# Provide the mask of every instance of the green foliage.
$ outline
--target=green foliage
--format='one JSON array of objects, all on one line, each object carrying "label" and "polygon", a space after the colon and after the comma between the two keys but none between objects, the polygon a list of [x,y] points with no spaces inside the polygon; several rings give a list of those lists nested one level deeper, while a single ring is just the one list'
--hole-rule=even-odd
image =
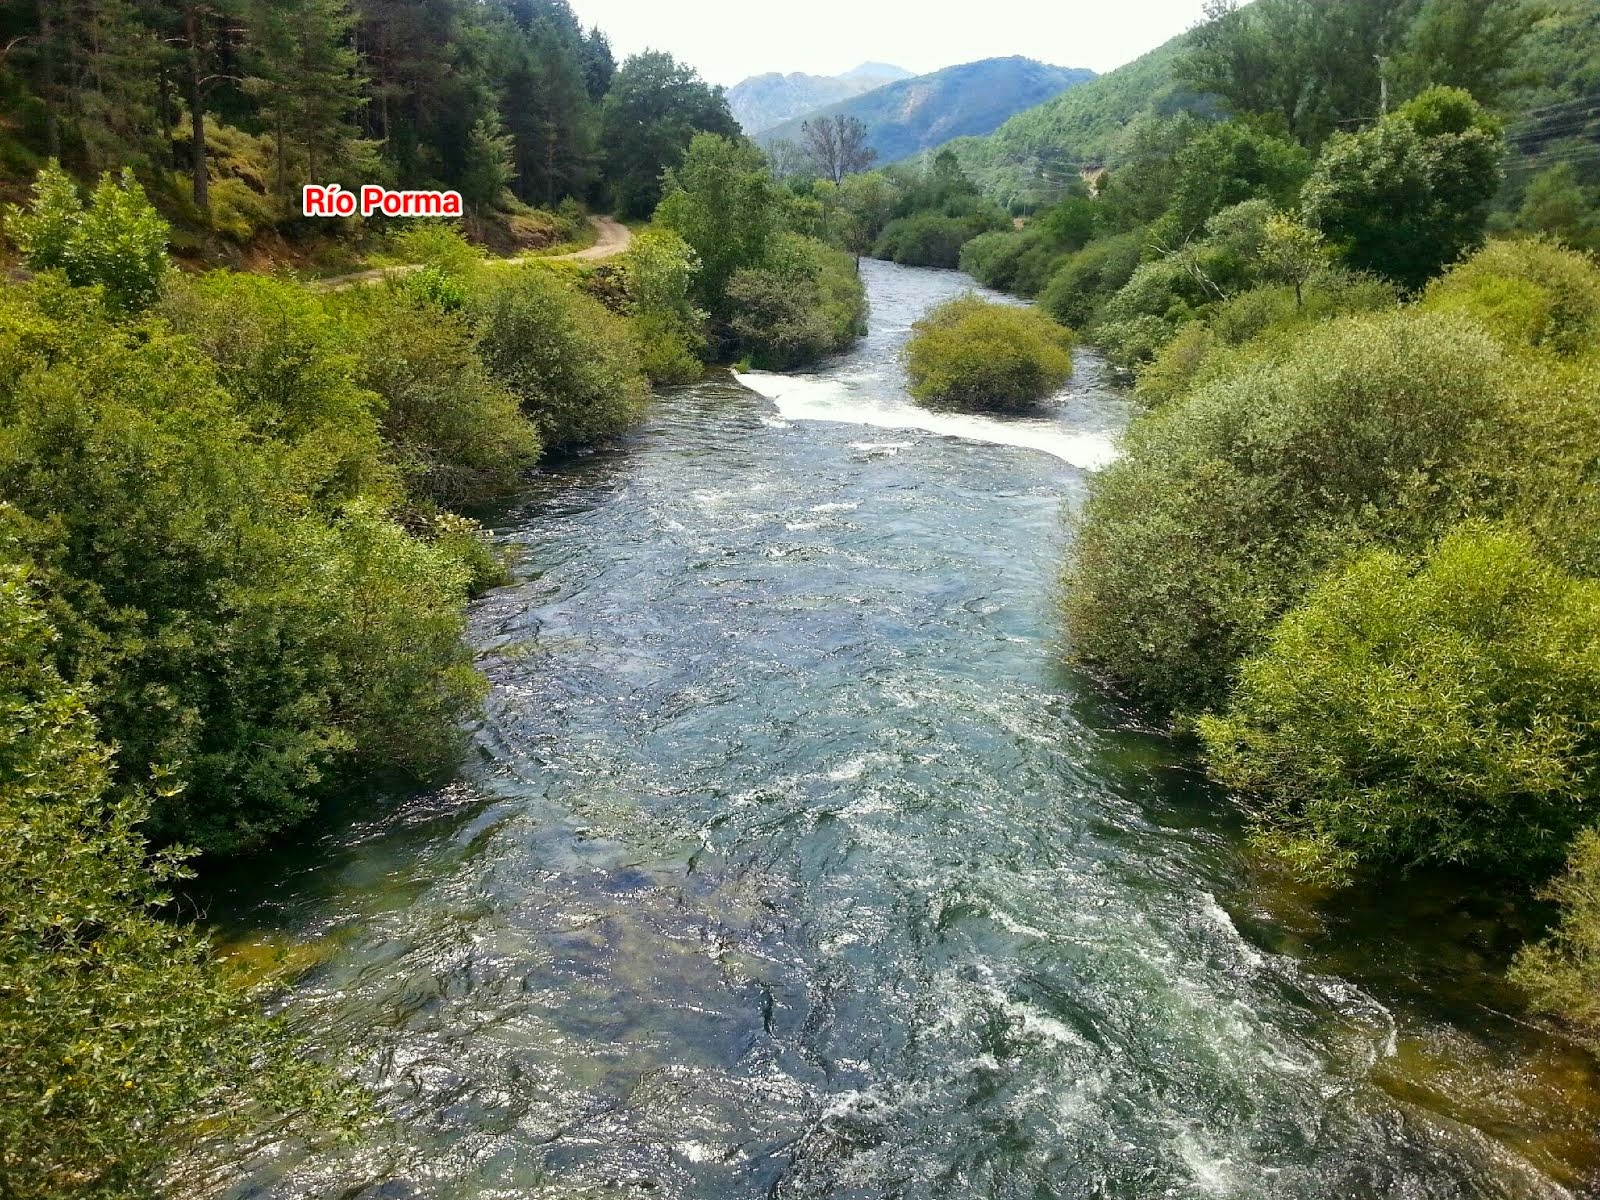
[{"label": "green foliage", "polygon": [[1319,569],[1356,544],[1419,545],[1452,519],[1484,488],[1491,424],[1505,407],[1505,356],[1484,334],[1464,322],[1407,313],[1349,318],[1308,328],[1281,353],[1252,363],[1134,422],[1119,460],[1095,476],[1079,522],[1064,604],[1078,652],[1119,678],[1140,701],[1171,711],[1200,709],[1221,699],[1235,662],[1258,649],[1274,618],[1299,600]]},{"label": "green foliage", "polygon": [[873,256],[909,265],[955,268],[964,243],[987,231],[1009,228],[1011,223],[999,208],[983,200],[950,151],[943,151],[918,172],[900,171],[901,191],[893,210],[895,217],[884,226],[874,245]]},{"label": "green foliage", "polygon": [[147,794],[110,791],[110,750],[101,744],[83,692],[67,686],[50,664],[56,639],[18,566],[0,566],[0,957],[5,963],[0,1005],[0,1192],[20,1200],[157,1196],[156,1171],[195,1135],[242,1133],[274,1109],[292,1130],[355,1128],[363,1098],[307,1059],[282,1020],[263,1018],[257,999],[235,986],[194,928],[162,918],[170,882],[184,874],[178,851],[149,855],[140,829],[150,809]]},{"label": "green foliage", "polygon": [[476,502],[517,489],[543,449],[537,429],[521,411],[517,397],[491,377],[476,353],[472,330],[462,315],[407,300],[421,272],[405,278],[399,289],[357,288],[337,296],[340,341],[356,349],[353,383],[378,397],[379,428],[389,461],[398,466],[409,495],[444,507]]},{"label": "green foliage", "polygon": [[1576,1027],[1588,1046],[1600,1049],[1600,832],[1586,828],[1573,841],[1565,872],[1552,881],[1541,895],[1561,909],[1555,928],[1540,942],[1522,949],[1514,963],[1509,977],[1528,994],[1533,1010],[1554,1014]]},{"label": "green foliage", "polygon": [[1003,219],[997,213],[979,212],[964,216],[948,216],[936,213],[923,213],[894,219],[885,228],[874,248],[874,256],[904,265],[925,266],[953,269],[959,265],[961,250],[966,243],[982,233],[1002,227]]},{"label": "green foliage", "polygon": [[17,243],[26,263],[35,271],[61,270],[75,286],[101,286],[109,304],[129,312],[147,307],[158,297],[169,268],[166,253],[168,227],[155,212],[130,170],[124,167],[119,179],[103,175],[86,208],[78,199],[73,183],[53,161],[35,178],[33,204],[25,211],[12,206],[6,213],[5,231]]},{"label": "green foliage", "polygon": [[986,286],[1032,297],[1042,291],[1069,255],[1084,249],[1094,235],[1095,204],[1083,196],[1071,196],[1019,230],[1003,229],[981,234],[962,247],[959,267]]},{"label": "green foliage", "polygon": [[1066,259],[1053,273],[1039,296],[1039,305],[1060,322],[1071,327],[1086,326],[1106,299],[1127,284],[1140,263],[1142,238],[1135,232],[1093,240],[1082,250]]},{"label": "green foliage", "polygon": [[1253,200],[1239,203],[1208,218],[1203,237],[1141,264],[1122,288],[1102,305],[1092,329],[1110,364],[1130,373],[1154,358],[1185,324],[1203,313],[1205,309],[1252,285],[1265,271],[1269,229],[1273,215],[1269,201]]},{"label": "green foliage", "polygon": [[1540,347],[1565,356],[1591,352],[1600,342],[1600,270],[1589,257],[1540,238],[1514,241],[1494,241],[1429,285],[1423,299],[1424,308],[1464,313],[1477,319],[1489,333],[1511,346]]},{"label": "green foliage", "polygon": [[939,305],[915,324],[904,354],[911,395],[926,406],[967,411],[993,410],[1008,411],[1025,410],[1048,398],[1068,381],[1072,375],[1071,334],[1037,309],[989,302],[969,294]]},{"label": "green foliage", "polygon": [[1282,138],[1270,136],[1237,122],[1217,122],[1184,142],[1173,163],[1174,176],[1167,198],[1166,209],[1151,236],[1158,243],[1172,248],[1199,235],[1211,218],[1223,210],[1250,200],[1266,200],[1281,208],[1293,204],[1310,170],[1310,159],[1300,146]]},{"label": "green foliage", "polygon": [[849,256],[812,239],[785,234],[764,266],[742,270],[729,281],[728,296],[732,311],[731,324],[741,355],[761,369],[791,369],[847,348],[864,330],[865,293]]},{"label": "green foliage", "polygon": [[699,377],[702,370],[699,357],[706,344],[702,331],[706,314],[694,306],[692,295],[695,275],[699,269],[699,259],[688,243],[670,230],[652,229],[636,236],[621,263],[628,308],[646,376],[654,383],[683,383]]},{"label": "green foliage", "polygon": [[664,197],[654,219],[657,224],[678,234],[694,252],[700,262],[693,293],[696,304],[716,318],[726,319],[728,310],[727,285],[736,272],[763,264],[781,227],[779,197],[760,152],[748,143],[708,134],[695,135],[680,168],[667,173]]},{"label": "green foliage", "polygon": [[1600,584],[1572,579],[1538,558],[1527,536],[1470,525],[1448,534],[1418,568],[1400,553],[1376,549],[1322,581],[1276,626],[1262,651],[1244,663],[1224,713],[1198,721],[1212,770],[1224,784],[1248,796],[1268,846],[1305,875],[1339,878],[1357,866],[1448,863],[1522,874],[1547,872],[1593,811],[1600,760]]},{"label": "green foliage", "polygon": [[1502,146],[1497,125],[1463,92],[1439,87],[1426,92],[1364,132],[1334,135],[1328,142],[1302,194],[1306,222],[1323,233],[1353,267],[1387,276],[1414,289],[1481,241],[1491,200],[1500,182]]},{"label": "green foliage", "polygon": [[415,264],[434,269],[444,274],[464,278],[470,277],[485,258],[482,249],[468,242],[459,227],[452,222],[441,220],[418,220],[407,222],[391,235],[390,240],[396,261],[406,264]]},{"label": "green foliage", "polygon": [[1559,162],[1534,176],[1527,184],[1520,207],[1511,222],[1511,227],[1522,232],[1551,237],[1571,247],[1592,251],[1600,249],[1600,190],[1584,186],[1571,162]]},{"label": "green foliage", "polygon": [[408,537],[366,492],[390,486],[368,394],[353,383],[354,360],[339,352],[330,318],[301,308],[287,285],[215,275],[175,293],[169,311],[193,321],[191,334],[179,337],[162,323],[115,324],[89,294],[40,285],[11,292],[0,309],[0,486],[11,501],[14,535],[36,565],[37,588],[60,631],[56,657],[69,681],[94,688],[94,713],[119,752],[118,794],[160,783],[150,823],[155,835],[226,853],[248,847],[306,817],[324,795],[374,765],[426,775],[452,760],[459,717],[477,698],[479,685],[458,635],[467,571],[455,558]]},{"label": "green foliage", "polygon": [[1290,285],[1261,285],[1211,307],[1203,318],[1184,325],[1137,374],[1137,395],[1147,405],[1163,404],[1236,368],[1246,359],[1279,350],[1308,325],[1344,315],[1397,309],[1400,297],[1395,287],[1385,281],[1336,268],[1324,268],[1302,284],[1298,292]]},{"label": "green foliage", "polygon": [[624,320],[608,312],[599,302],[568,287],[554,274],[535,266],[487,272],[468,303],[478,353],[492,376],[518,398],[523,413],[535,424],[545,447],[564,450],[590,445],[614,436],[631,427],[642,413],[649,395],[637,350]]},{"label": "green foliage", "polygon": [[278,444],[286,484],[326,502],[335,502],[388,486],[388,468],[383,459],[374,397],[356,383],[357,361],[333,314],[311,291],[287,280],[218,271],[183,281],[172,288],[161,312],[215,364],[218,380],[229,395],[237,415],[255,432]]},{"label": "green foliage", "polygon": [[699,135],[715,135],[736,141],[741,135],[720,88],[705,85],[696,72],[661,51],[649,51],[629,58],[617,72],[602,108],[602,144],[605,151],[613,199],[619,213],[640,218],[653,212],[663,195],[662,172],[677,169]]}]

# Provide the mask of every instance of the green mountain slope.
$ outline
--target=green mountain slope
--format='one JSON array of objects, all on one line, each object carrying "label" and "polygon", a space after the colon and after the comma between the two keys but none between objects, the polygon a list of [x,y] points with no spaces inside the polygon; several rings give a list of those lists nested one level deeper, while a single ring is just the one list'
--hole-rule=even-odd
[{"label": "green mountain slope", "polygon": [[1005,200],[1018,195],[1049,195],[1064,176],[1102,164],[1114,156],[1116,141],[1128,124],[1144,114],[1166,115],[1185,110],[1206,113],[1214,111],[1214,103],[1179,86],[1174,74],[1187,37],[1182,34],[1136,60],[1011,117],[986,137],[967,137],[950,142],[967,173],[992,195]]},{"label": "green mountain slope", "polygon": [[[989,133],[1015,114],[1095,78],[1088,69],[1055,67],[1022,57],[1006,57],[965,64],[884,86],[852,99],[823,107],[805,117],[841,114],[856,117],[868,126],[868,141],[877,150],[880,162],[892,162],[959,137]],[[767,130],[758,140],[768,144],[779,139],[800,140],[802,117]]]}]

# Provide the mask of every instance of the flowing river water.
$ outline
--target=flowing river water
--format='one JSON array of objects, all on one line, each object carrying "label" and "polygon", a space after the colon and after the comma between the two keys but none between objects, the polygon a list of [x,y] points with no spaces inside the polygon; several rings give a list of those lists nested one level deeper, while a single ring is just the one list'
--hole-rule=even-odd
[{"label": "flowing river water", "polygon": [[1028,422],[930,416],[907,405],[895,354],[914,318],[971,283],[962,275],[867,263],[872,330],[856,351],[807,376],[720,377],[662,394],[648,423],[617,447],[547,473],[491,523],[520,556],[516,582],[476,604],[471,630],[493,689],[457,781],[398,805],[361,807],[227,882],[213,912],[242,953],[281,954],[299,969],[284,1001],[318,1046],[351,1057],[380,1098],[384,1122],[359,1147],[280,1145],[269,1133],[228,1153],[219,1188],[227,1196],[477,1200],[506,1197],[1536,1197],[1586,1194],[1596,1160],[1597,1088],[1586,1058],[1521,1021],[1497,978],[1520,931],[1493,892],[1417,879],[1384,894],[1316,898],[1261,872],[1225,799],[1205,788],[1187,748],[1140,728],[1060,659],[1052,596],[1065,535],[1062,516],[1112,449],[1129,407],[1087,353],[1058,411]]}]

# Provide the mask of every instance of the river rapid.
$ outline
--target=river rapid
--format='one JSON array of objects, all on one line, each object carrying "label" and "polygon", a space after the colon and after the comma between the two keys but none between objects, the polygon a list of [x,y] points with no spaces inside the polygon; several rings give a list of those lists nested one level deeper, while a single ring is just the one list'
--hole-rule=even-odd
[{"label": "river rapid", "polygon": [[228,1197],[469,1200],[534,1197],[1539,1197],[1588,1194],[1600,1108],[1587,1059],[1520,1020],[1497,978],[1519,934],[1505,899],[1425,878],[1378,896],[1308,896],[1252,864],[1237,817],[1200,779],[1190,750],[1139,726],[1060,659],[1053,596],[1066,535],[1063,522],[1130,410],[1090,353],[1051,415],[1018,422],[930,415],[908,405],[895,352],[922,311],[972,285],[963,275],[866,263],[872,330],[855,351],[806,376],[717,376],[661,395],[647,424],[616,447],[542,474],[523,498],[488,517],[500,540],[520,550],[515,582],[474,606],[471,632],[493,688],[457,781],[399,804],[357,806],[223,884],[212,913],[240,953],[281,956],[299,968],[283,1002],[318,1046],[349,1057],[379,1096],[384,1122],[356,1148],[259,1140],[227,1149],[214,1180]]}]

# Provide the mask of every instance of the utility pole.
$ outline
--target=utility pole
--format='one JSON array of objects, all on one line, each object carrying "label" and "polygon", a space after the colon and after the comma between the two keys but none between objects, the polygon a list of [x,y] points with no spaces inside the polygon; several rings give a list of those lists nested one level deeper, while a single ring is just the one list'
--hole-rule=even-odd
[{"label": "utility pole", "polygon": [[1388,109],[1389,89],[1388,85],[1387,72],[1388,61],[1386,57],[1379,55],[1374,55],[1375,59],[1378,65],[1380,88],[1380,115],[1387,115]]}]

